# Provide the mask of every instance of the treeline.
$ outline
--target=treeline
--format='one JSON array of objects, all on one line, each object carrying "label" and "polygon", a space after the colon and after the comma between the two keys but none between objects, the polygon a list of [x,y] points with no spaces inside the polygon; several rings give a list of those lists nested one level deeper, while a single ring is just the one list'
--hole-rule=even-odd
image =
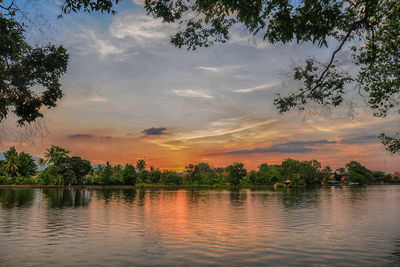
[{"label": "treeline", "polygon": [[131,164],[113,166],[108,162],[104,165],[92,166],[90,162],[77,156],[70,156],[68,150],[57,146],[52,146],[45,151],[44,158],[35,160],[32,156],[24,152],[18,153],[14,147],[3,153],[4,159],[0,161],[0,184],[32,184],[55,185],[159,185],[218,186],[259,186],[281,184],[300,187],[305,186],[322,185],[332,183],[353,183],[364,184],[384,182],[388,183],[399,182],[399,178],[392,179],[392,176],[381,171],[371,171],[357,161],[350,161],[344,168],[340,168],[334,171],[328,166],[322,167],[321,163],[315,160],[305,161],[300,161],[288,158],[279,165],[269,165],[265,163],[261,164],[257,170],[247,171],[242,163],[237,163],[224,167],[213,168],[207,163],[190,164],[186,167],[184,172],[180,173],[159,169],[152,166],[148,167],[144,159],[137,161],[135,165]]}]

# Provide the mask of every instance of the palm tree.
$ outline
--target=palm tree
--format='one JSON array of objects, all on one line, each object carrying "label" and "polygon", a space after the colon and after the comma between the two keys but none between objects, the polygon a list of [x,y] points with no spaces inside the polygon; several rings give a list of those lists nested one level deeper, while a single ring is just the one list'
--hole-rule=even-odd
[{"label": "palm tree", "polygon": [[58,159],[67,157],[70,151],[67,150],[61,147],[52,145],[51,147],[47,149],[45,155],[46,159],[46,163],[52,163],[54,164]]},{"label": "palm tree", "polygon": [[146,167],[146,163],[144,159],[141,159],[137,161],[136,165],[136,169],[138,169],[141,174],[145,169]]},{"label": "palm tree", "polygon": [[41,167],[43,167],[47,164],[47,160],[43,159],[44,158],[39,158],[37,163],[37,167],[43,166]]},{"label": "palm tree", "polygon": [[18,168],[18,158],[16,156],[12,155],[13,156],[8,157],[5,162],[5,166],[4,167],[8,174],[13,177],[17,172]]}]

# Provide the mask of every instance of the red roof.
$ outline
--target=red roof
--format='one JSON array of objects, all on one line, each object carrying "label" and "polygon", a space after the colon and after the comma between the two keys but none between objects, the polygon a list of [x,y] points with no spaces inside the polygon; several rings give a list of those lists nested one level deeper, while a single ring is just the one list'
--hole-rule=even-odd
[{"label": "red roof", "polygon": [[392,176],[392,180],[393,179],[396,177],[398,177],[400,180],[400,172],[396,172],[398,173],[394,173]]}]

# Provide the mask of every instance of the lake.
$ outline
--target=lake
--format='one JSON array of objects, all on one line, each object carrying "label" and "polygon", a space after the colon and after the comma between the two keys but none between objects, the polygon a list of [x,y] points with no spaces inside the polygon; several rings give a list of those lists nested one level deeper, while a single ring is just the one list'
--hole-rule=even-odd
[{"label": "lake", "polygon": [[87,266],[168,265],[179,266],[196,265],[209,266],[255,266],[276,265],[340,265],[344,266],[365,265],[400,265],[400,186],[392,185],[362,187],[337,187],[277,192],[272,190],[184,189],[173,190],[163,189],[98,190],[76,189],[0,189],[0,266],[23,266],[60,265]]}]

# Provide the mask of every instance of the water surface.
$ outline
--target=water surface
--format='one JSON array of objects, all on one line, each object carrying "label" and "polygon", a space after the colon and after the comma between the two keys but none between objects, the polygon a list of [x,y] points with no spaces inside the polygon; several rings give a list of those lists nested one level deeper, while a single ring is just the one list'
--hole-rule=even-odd
[{"label": "water surface", "polygon": [[400,185],[348,188],[322,188],[310,190],[279,192],[268,190],[163,190],[145,189],[113,190],[43,189],[0,189],[0,265],[23,266],[60,265],[105,266],[144,265],[263,266],[267,264],[288,265],[342,265],[346,266],[361,265],[400,265]]}]

